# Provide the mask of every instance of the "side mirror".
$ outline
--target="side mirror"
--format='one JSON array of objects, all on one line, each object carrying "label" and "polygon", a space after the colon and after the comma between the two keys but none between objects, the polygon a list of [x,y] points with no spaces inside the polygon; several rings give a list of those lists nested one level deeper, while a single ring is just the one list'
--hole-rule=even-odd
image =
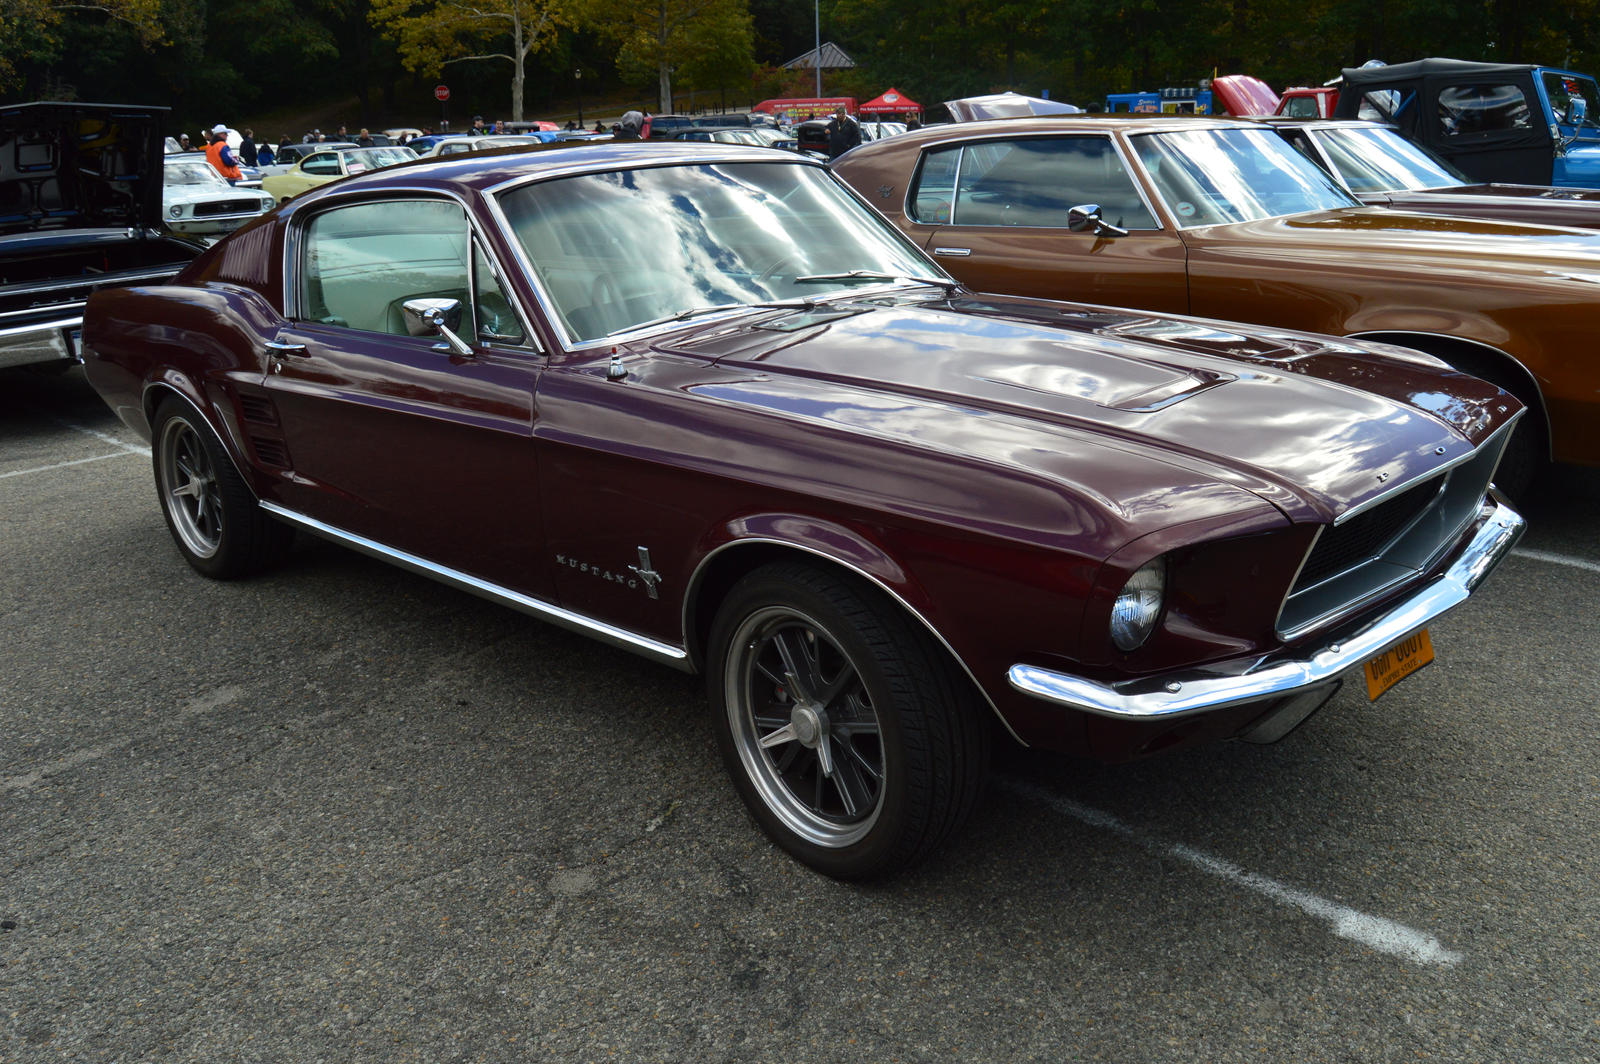
[{"label": "side mirror", "polygon": [[1587,103],[1583,97],[1579,96],[1569,99],[1568,120],[1573,125],[1581,125],[1587,116]]},{"label": "side mirror", "polygon": [[408,334],[412,336],[442,336],[446,342],[437,346],[446,348],[464,356],[470,356],[474,351],[458,336],[463,310],[460,300],[445,298],[420,298],[405,301],[401,306]]},{"label": "side mirror", "polygon": [[1101,215],[1101,207],[1097,204],[1084,204],[1071,207],[1068,213],[1068,228],[1075,232],[1091,231],[1097,236],[1126,236],[1128,231],[1104,222]]}]

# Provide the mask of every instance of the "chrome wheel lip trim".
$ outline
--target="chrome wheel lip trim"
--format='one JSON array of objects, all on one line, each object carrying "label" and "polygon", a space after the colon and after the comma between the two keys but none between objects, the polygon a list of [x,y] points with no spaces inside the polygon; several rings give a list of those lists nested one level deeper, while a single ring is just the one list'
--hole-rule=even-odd
[{"label": "chrome wheel lip trim", "polygon": [[887,791],[887,766],[872,811],[859,821],[843,824],[821,817],[785,784],[768,751],[760,745],[752,709],[745,701],[763,627],[780,618],[807,626],[821,638],[827,638],[859,676],[861,671],[852,657],[827,633],[827,629],[797,608],[782,606],[765,606],[743,619],[729,643],[733,649],[724,665],[724,700],[731,735],[744,772],[764,803],[787,829],[814,846],[837,850],[859,843],[872,831],[883,813]]},{"label": "chrome wheel lip trim", "polygon": [[161,491],[163,504],[185,548],[198,557],[207,560],[216,554],[221,544],[221,531],[214,537],[207,536],[198,523],[200,496],[178,497],[177,492],[183,485],[176,483],[182,475],[178,465],[177,450],[186,445],[196,465],[203,465],[208,477],[203,490],[220,528],[220,498],[216,483],[216,471],[198,430],[182,415],[176,415],[165,423],[157,452]]}]

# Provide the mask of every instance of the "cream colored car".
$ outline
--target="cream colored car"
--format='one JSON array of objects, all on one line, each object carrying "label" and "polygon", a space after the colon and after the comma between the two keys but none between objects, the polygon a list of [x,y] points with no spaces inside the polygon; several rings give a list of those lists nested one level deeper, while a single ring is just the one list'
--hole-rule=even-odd
[{"label": "cream colored car", "polygon": [[316,152],[301,159],[285,173],[264,177],[262,187],[279,204],[310,189],[342,177],[368,172],[415,159],[418,153],[405,146],[347,148]]}]

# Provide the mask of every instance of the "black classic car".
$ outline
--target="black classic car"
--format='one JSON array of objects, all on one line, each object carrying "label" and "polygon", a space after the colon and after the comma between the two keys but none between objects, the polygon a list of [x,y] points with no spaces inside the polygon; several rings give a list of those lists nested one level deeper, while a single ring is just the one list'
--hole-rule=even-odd
[{"label": "black classic car", "polygon": [[1517,539],[1523,522],[1489,485],[1521,407],[1510,395],[1421,354],[1284,331],[968,291],[816,162],[763,148],[665,143],[598,145],[418,161],[312,189],[221,242],[170,284],[96,294],[85,323],[86,375],[103,397],[151,446],[161,507],[180,552],[201,574],[240,578],[282,557],[292,529],[307,531],[707,679],[714,729],[734,785],[762,827],[799,859],[837,877],[880,875],[927,856],[961,823],[980,793],[990,736],[1120,760],[1231,737],[1271,742],[1296,727],[1350,676],[1374,697],[1431,656],[1428,622],[1465,599]]},{"label": "black classic car", "polygon": [[32,364],[67,364],[78,357],[77,338],[87,295],[105,287],[156,282],[170,278],[205,247],[163,229],[163,108],[67,103],[34,103],[0,109],[0,368]]}]

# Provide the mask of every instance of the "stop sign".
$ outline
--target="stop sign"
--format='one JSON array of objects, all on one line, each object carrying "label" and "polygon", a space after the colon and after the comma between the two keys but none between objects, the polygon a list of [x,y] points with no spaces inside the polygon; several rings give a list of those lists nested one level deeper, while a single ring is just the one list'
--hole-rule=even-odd
[{"label": "stop sign", "polygon": [[446,85],[440,84],[434,90],[434,94],[437,100],[441,101],[447,101],[450,97],[450,90]]}]

